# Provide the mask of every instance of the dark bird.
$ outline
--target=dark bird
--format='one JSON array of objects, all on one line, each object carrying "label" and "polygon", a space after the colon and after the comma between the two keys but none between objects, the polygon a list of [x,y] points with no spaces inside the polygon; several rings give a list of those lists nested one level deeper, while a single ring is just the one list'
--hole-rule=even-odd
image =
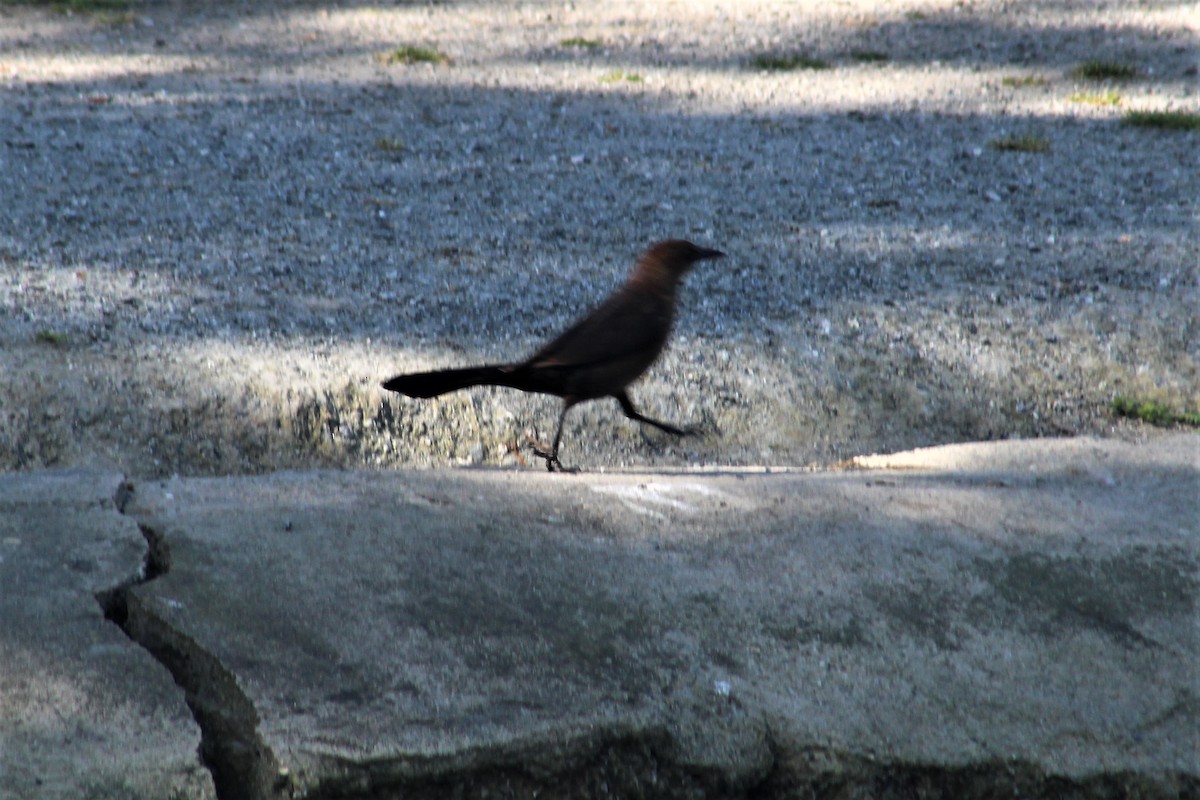
[{"label": "dark bird", "polygon": [[636,410],[626,388],[650,368],[665,347],[674,321],[677,289],[681,279],[698,261],[722,257],[724,253],[680,240],[667,240],[652,245],[637,262],[626,282],[600,305],[523,362],[398,375],[383,383],[383,388],[416,398],[427,398],[478,385],[495,385],[562,397],[563,404],[553,442],[548,451],[535,445],[533,453],[546,461],[547,470],[563,469],[558,453],[565,416],[570,409],[581,402],[607,397],[616,399],[627,417],[680,437],[690,432],[645,416]]}]

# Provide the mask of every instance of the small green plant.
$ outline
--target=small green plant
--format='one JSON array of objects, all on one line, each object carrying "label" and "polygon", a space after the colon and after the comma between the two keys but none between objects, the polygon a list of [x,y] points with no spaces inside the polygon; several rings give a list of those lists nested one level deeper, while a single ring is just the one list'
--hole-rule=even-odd
[{"label": "small green plant", "polygon": [[1200,130],[1200,114],[1175,111],[1128,111],[1122,120],[1127,124],[1139,127],[1155,128],[1166,130]]},{"label": "small green plant", "polygon": [[1044,76],[1038,75],[1023,75],[1021,76],[1007,76],[1003,77],[1001,82],[1003,86],[1014,88],[1041,87],[1047,85],[1048,81]]},{"label": "small green plant", "polygon": [[1067,98],[1072,102],[1099,107],[1108,107],[1120,105],[1122,99],[1119,93],[1113,90],[1108,90],[1103,92],[1075,92]]},{"label": "small green plant", "polygon": [[859,62],[870,63],[878,63],[885,62],[889,60],[888,54],[880,51],[866,50],[853,50],[850,54],[852,58]]},{"label": "small green plant", "polygon": [[750,66],[755,69],[769,71],[786,71],[802,69],[819,70],[831,68],[829,62],[822,59],[799,55],[775,55],[767,54],[753,57],[750,61]]},{"label": "small green plant", "polygon": [[579,37],[572,37],[560,41],[560,46],[564,48],[575,48],[579,49],[592,50],[600,48],[603,44],[598,40]]},{"label": "small green plant", "polygon": [[35,334],[35,340],[40,343],[49,345],[55,347],[64,347],[68,342],[68,338],[66,334],[59,332],[46,329],[40,330]]},{"label": "small green plant", "polygon": [[1099,60],[1091,60],[1083,63],[1074,68],[1070,74],[1074,77],[1087,80],[1129,80],[1138,76],[1137,68],[1130,64],[1118,62]]},{"label": "small green plant", "polygon": [[404,141],[397,137],[380,137],[375,139],[375,147],[381,151],[394,154],[403,152],[405,149]]},{"label": "small green plant", "polygon": [[644,79],[637,73],[617,69],[606,73],[599,78],[601,83],[615,83],[623,81],[634,83],[641,83]]},{"label": "small green plant", "polygon": [[451,59],[436,49],[408,45],[404,45],[391,50],[376,54],[375,58],[382,63],[389,65],[400,64],[410,65],[420,63],[428,63],[438,65],[447,65],[451,63]]},{"label": "small green plant", "polygon": [[94,20],[102,25],[106,25],[112,27],[128,27],[137,23],[138,19],[138,15],[132,11],[103,11],[98,12],[93,15]]},{"label": "small green plant", "polygon": [[1003,152],[1043,153],[1050,150],[1050,142],[1045,138],[1033,135],[1014,136],[1016,135],[990,141],[989,145],[994,149]]},{"label": "small green plant", "polygon": [[1148,400],[1140,401],[1125,396],[1116,396],[1111,403],[1111,409],[1117,416],[1135,419],[1159,427],[1167,427],[1178,424],[1193,427],[1200,427],[1200,412],[1178,412],[1162,402]]}]

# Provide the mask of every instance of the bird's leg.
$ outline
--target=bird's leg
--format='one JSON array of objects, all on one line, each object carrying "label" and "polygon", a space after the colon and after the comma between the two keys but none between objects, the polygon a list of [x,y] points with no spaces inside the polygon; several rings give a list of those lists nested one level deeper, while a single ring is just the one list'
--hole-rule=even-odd
[{"label": "bird's leg", "polygon": [[531,452],[536,456],[545,460],[546,464],[547,470],[551,472],[555,471],[555,465],[562,469],[561,463],[557,456],[557,447],[548,448],[533,437],[527,435],[527,440],[529,443]]},{"label": "bird's leg", "polygon": [[554,439],[551,448],[547,451],[535,441],[531,441],[532,451],[536,456],[545,459],[547,470],[553,472],[557,466],[558,470],[564,472],[571,472],[576,470],[569,470],[564,467],[558,457],[558,452],[562,434],[564,420],[567,412],[575,403],[565,400],[560,414]]},{"label": "bird's leg", "polygon": [[626,391],[612,395],[620,404],[627,418],[643,423],[651,425],[667,433],[678,436],[685,436],[694,434],[696,430],[686,429],[681,429],[672,425],[658,421],[643,415],[634,407]]},{"label": "bird's leg", "polygon": [[536,456],[545,459],[548,471],[554,471],[553,463],[559,463],[555,452],[541,441],[535,428],[534,433],[525,432],[525,439],[529,446],[530,451]]}]

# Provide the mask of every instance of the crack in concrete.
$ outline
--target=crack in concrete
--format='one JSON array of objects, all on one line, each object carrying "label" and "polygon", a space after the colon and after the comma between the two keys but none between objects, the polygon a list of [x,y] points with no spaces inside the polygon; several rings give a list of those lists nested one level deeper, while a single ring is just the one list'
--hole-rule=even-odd
[{"label": "crack in concrete", "polygon": [[[1148,774],[1118,772],[1081,776],[1055,775],[1041,766],[1018,760],[952,764],[913,763],[822,748],[788,747],[768,732],[763,741],[770,754],[758,768],[735,779],[728,772],[681,757],[673,734],[661,727],[605,734],[571,746],[526,744],[439,758],[404,757],[362,760],[326,756],[323,773],[306,786],[290,777],[259,733],[258,711],[220,660],[157,613],[158,600],[144,598],[136,589],[171,572],[171,549],[163,530],[151,522],[137,521],[148,548],[139,573],[95,596],[107,618],[169,670],[201,730],[200,761],[210,771],[219,800],[277,800],[300,792],[312,799],[400,797],[424,798],[546,795],[567,798],[636,796],[655,797],[722,797],[761,800],[806,796],[867,797],[907,800],[914,797],[988,799],[1003,796],[1081,800],[1111,800],[1116,797],[1167,798],[1200,797],[1200,782],[1194,774],[1179,772]],[[124,480],[115,493],[114,504],[123,515],[135,494],[134,484]],[[1195,699],[1186,694],[1162,716],[1164,720]]]},{"label": "crack in concrete", "polygon": [[[162,531],[149,524],[138,521],[138,527],[147,543],[147,552],[139,573],[114,587],[95,593],[106,619],[119,627],[125,634],[169,670],[176,684],[184,690],[186,703],[202,732],[198,753],[201,764],[210,771],[218,800],[273,800],[291,794],[291,784],[286,771],[281,769],[276,756],[258,733],[259,718],[256,709],[238,685],[235,677],[215,656],[159,616],[133,589],[169,573],[171,566],[170,547]],[[113,498],[117,510],[123,514],[136,489],[128,479],[120,484]]]}]

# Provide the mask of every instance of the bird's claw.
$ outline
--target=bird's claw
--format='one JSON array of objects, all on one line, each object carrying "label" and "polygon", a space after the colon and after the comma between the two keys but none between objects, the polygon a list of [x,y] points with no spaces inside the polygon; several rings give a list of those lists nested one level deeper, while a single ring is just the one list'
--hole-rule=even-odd
[{"label": "bird's claw", "polygon": [[576,468],[565,468],[554,449],[548,449],[535,438],[537,433],[535,429],[533,436],[527,432],[525,435],[530,447],[531,452],[536,456],[545,460],[547,471],[552,472],[556,471],[567,473],[573,473],[579,470]]},{"label": "bird's claw", "polygon": [[548,472],[555,472],[556,465],[560,472],[563,470],[561,462],[556,455],[541,450],[533,447],[533,454],[545,460],[546,467]]},{"label": "bird's claw", "polygon": [[533,454],[545,460],[547,469],[550,473],[556,471],[569,474],[578,472],[579,468],[568,468],[563,465],[556,453],[544,451],[535,445],[531,447]]}]

